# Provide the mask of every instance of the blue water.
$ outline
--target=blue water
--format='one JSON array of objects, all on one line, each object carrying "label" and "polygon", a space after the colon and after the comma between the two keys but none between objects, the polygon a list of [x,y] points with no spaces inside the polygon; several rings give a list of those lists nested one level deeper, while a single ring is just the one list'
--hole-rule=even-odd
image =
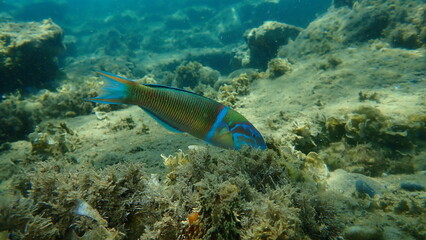
[{"label": "blue water", "polygon": [[[76,239],[86,233],[120,239],[118,231],[128,239],[196,239],[206,236],[210,239],[426,239],[425,193],[426,171],[425,89],[426,6],[422,0],[334,0],[335,7],[331,7],[331,0],[15,0],[0,0],[0,190],[0,239]],[[219,100],[244,114],[265,137],[267,149],[263,153],[244,151],[238,153],[206,146],[201,140],[164,131],[137,108],[120,109],[123,106],[96,105],[85,100],[98,96],[101,83],[96,71],[104,71],[137,81],[186,88]],[[254,28],[270,35],[256,42],[244,37]],[[189,226],[185,221],[190,214],[197,215],[202,214],[202,225]],[[180,160],[170,159],[166,165],[161,157],[176,153]],[[262,25],[266,20],[280,23]],[[99,212],[88,214],[91,206]]]},{"label": "blue water", "polygon": [[266,20],[274,20],[281,21],[303,27],[315,18],[317,14],[321,14],[330,6],[331,0],[320,0],[316,1],[304,0],[295,0],[279,1],[279,3],[256,1],[252,1],[253,8],[247,7],[250,4],[246,4],[242,9],[238,9],[242,1],[229,0],[215,1],[210,0],[198,1],[175,1],[171,0],[155,1],[140,1],[134,0],[112,1],[86,1],[82,0],[70,1],[16,1],[1,1],[1,3],[6,5],[10,14],[20,20],[31,20],[36,21],[47,18],[51,18],[58,23],[68,20],[76,24],[84,23],[92,19],[97,19],[108,16],[122,13],[127,10],[133,11],[141,17],[155,14],[156,15],[166,16],[186,8],[204,6],[218,12],[235,6],[243,22],[250,22],[254,25]]},{"label": "blue water", "polygon": [[[184,57],[188,61],[197,61],[226,75],[241,67],[232,64],[233,50],[245,44],[244,33],[248,30],[262,25],[264,21],[277,21],[304,28],[313,20],[329,8],[331,0],[319,0],[313,2],[309,0],[269,1],[196,0],[177,1],[171,0],[149,1],[128,0],[118,1],[81,0],[71,1],[11,1],[2,0],[0,4],[0,21],[23,22],[38,21],[51,19],[64,30],[64,39],[65,51],[59,55],[57,61],[59,69],[66,69],[72,61],[90,58],[102,59],[113,58],[120,58],[117,64],[121,69],[113,69],[109,66],[116,60],[97,61],[90,64],[94,68],[80,69],[84,75],[98,70],[117,71],[139,77],[153,71],[146,66],[149,59],[157,54],[167,55],[173,53],[183,55],[174,62],[163,63],[162,70],[174,71],[184,55],[198,54],[200,57]],[[1,93],[12,92],[17,89],[25,93],[32,93],[28,89],[39,89],[46,88],[54,90],[58,74],[47,73],[44,69],[31,73],[32,66],[22,67],[31,71],[26,73],[19,69],[20,74],[12,70],[14,77],[6,82],[0,82]],[[222,52],[216,55],[203,55],[193,49],[209,49],[221,49]],[[168,84],[167,79],[156,74],[160,83]],[[158,64],[155,59],[148,64]]]},{"label": "blue water", "polygon": [[[305,27],[319,15],[325,12],[330,5],[331,0],[320,0],[316,1],[306,0],[296,0],[280,1],[276,3],[264,1],[253,1],[249,5],[244,1],[220,0],[172,1],[174,0],[148,1],[127,0],[119,1],[85,1],[81,0],[71,1],[9,1],[1,1],[0,12],[9,14],[14,20],[23,21],[39,21],[50,18],[65,30],[65,35],[77,36],[77,43],[83,43],[81,38],[103,30],[116,29],[120,35],[121,41],[137,41],[143,39],[130,40],[126,38],[134,38],[136,34],[143,35],[152,34],[148,29],[155,25],[166,24],[161,28],[159,38],[166,36],[172,31],[180,29],[199,31],[210,30],[213,35],[221,34],[210,27],[220,24],[225,24],[224,28],[229,28],[224,35],[220,37],[222,41],[214,44],[222,46],[243,41],[242,33],[247,29],[259,26],[265,21],[273,20],[283,22],[301,27]],[[90,48],[78,48],[80,54],[94,52],[103,45],[97,45]],[[211,47],[213,42],[201,41],[195,47]],[[236,21],[232,26],[226,26],[227,21]],[[124,52],[114,51],[116,55],[128,54]],[[164,51],[164,49],[152,47],[152,50]]]}]

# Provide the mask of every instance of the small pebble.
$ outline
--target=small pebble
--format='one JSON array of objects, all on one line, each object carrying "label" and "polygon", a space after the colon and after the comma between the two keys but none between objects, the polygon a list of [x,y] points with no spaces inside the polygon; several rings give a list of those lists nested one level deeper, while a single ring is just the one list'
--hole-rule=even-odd
[{"label": "small pebble", "polygon": [[359,193],[368,195],[370,197],[374,197],[374,196],[376,193],[374,189],[370,187],[367,183],[362,180],[357,180],[355,183],[355,185],[356,189]]},{"label": "small pebble", "polygon": [[419,184],[410,182],[405,182],[401,183],[400,187],[405,190],[413,192],[411,191],[424,191],[425,189],[425,187]]}]

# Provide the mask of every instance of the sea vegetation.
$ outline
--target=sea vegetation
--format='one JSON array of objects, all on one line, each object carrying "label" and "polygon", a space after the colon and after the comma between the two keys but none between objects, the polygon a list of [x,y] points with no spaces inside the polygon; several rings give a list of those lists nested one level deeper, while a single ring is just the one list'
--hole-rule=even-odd
[{"label": "sea vegetation", "polygon": [[287,60],[289,59],[277,58],[272,58],[268,63],[268,67],[266,73],[265,73],[268,78],[276,78],[281,76],[287,73],[292,71],[292,64]]},{"label": "sea vegetation", "polygon": [[2,127],[0,130],[0,142],[13,141],[24,139],[26,135],[34,131],[35,128],[41,121],[56,118],[67,118],[90,113],[94,105],[83,99],[88,96],[95,96],[96,94],[93,84],[87,83],[82,84],[65,84],[55,91],[43,90],[37,94],[29,97],[24,97],[19,92],[6,95],[0,103],[0,123]]},{"label": "sea vegetation", "polygon": [[163,158],[168,170],[167,176],[163,177],[156,174],[149,174],[141,164],[132,164],[121,162],[113,165],[95,168],[90,162],[76,164],[56,156],[45,161],[32,162],[22,166],[22,174],[15,174],[9,184],[12,196],[0,206],[0,231],[6,232],[14,239],[36,238],[41,239],[234,239],[333,239],[340,231],[340,224],[335,220],[336,212],[332,206],[330,198],[320,193],[318,186],[309,175],[304,173],[301,160],[284,151],[276,152],[272,150],[261,151],[246,149],[240,152],[230,151],[224,153],[216,152],[211,149],[196,148],[186,153],[182,152]]},{"label": "sea vegetation", "polygon": [[50,157],[56,157],[64,155],[67,152],[71,152],[75,150],[80,141],[77,133],[71,129],[63,121],[56,125],[50,122],[46,122],[48,123],[42,125],[38,125],[33,133],[29,134],[28,138],[31,144],[31,154],[41,156],[45,158]]},{"label": "sea vegetation", "polygon": [[93,104],[84,100],[85,97],[96,95],[95,83],[85,82],[80,84],[64,84],[55,91],[43,90],[37,94],[27,97],[22,96],[20,92],[4,95],[3,99],[0,103],[0,124],[3,126],[0,129],[0,142],[14,141],[24,139],[26,135],[34,131],[35,128],[41,121],[56,118],[68,118],[87,114],[91,112],[94,106]]},{"label": "sea vegetation", "polygon": [[[334,211],[317,192],[310,181],[306,180],[299,174],[291,175],[296,163],[284,156],[269,150],[265,152],[253,151],[247,149],[242,152],[228,152],[225,157],[221,154],[217,155],[207,149],[194,151],[187,153],[179,152],[176,156],[163,157],[170,171],[166,180],[167,188],[173,189],[173,194],[177,202],[174,206],[180,206],[189,219],[182,219],[181,228],[177,235],[171,236],[175,239],[299,239],[307,237],[328,239],[337,233],[338,227],[334,221]],[[166,234],[170,229],[163,229],[164,225],[158,223],[170,221],[170,215],[166,214],[151,230],[143,235],[142,239],[167,239]],[[305,184],[310,187],[306,192],[300,187]],[[322,223],[325,228],[321,228]]]},{"label": "sea vegetation", "polygon": [[418,154],[420,150],[424,148],[425,143],[422,139],[425,135],[424,125],[425,126],[424,116],[420,115],[410,115],[404,120],[397,121],[388,116],[383,115],[381,111],[376,108],[369,106],[362,106],[342,116],[338,117],[318,118],[316,122],[306,123],[300,123],[294,126],[293,131],[293,136],[289,138],[296,149],[306,154],[313,152],[317,152],[331,170],[340,169],[344,169],[350,172],[354,172],[361,173],[368,176],[381,176],[382,174],[411,173],[415,172],[415,160],[422,157]]},{"label": "sea vegetation", "polygon": [[[137,212],[137,204],[133,200],[143,194],[144,184],[141,166],[131,165],[123,165],[110,167],[96,173],[90,165],[85,164],[77,165],[54,159],[37,163],[32,170],[28,170],[26,174],[18,175],[14,180],[15,191],[21,192],[21,199],[12,199],[9,206],[2,206],[1,213],[2,230],[8,230],[13,239],[62,239],[66,236],[76,240],[78,236],[88,240],[89,235],[98,239],[121,239],[123,235],[111,226],[123,226],[124,221],[130,222],[127,217],[132,212]],[[100,215],[93,214],[94,210],[88,211],[92,208],[96,209]]]},{"label": "sea vegetation", "polygon": [[[314,157],[315,162],[324,162],[330,170],[343,169],[350,172],[359,173],[369,176],[378,177],[384,174],[411,174],[416,171],[424,170],[423,158],[422,152],[426,145],[424,140],[426,123],[424,114],[419,113],[397,118],[385,115],[377,108],[367,105],[362,105],[341,115],[325,116],[318,116],[311,121],[305,121],[295,122],[280,138],[287,146],[308,156]],[[282,112],[268,120],[268,128],[278,132],[283,122],[288,122],[288,117]],[[321,172],[319,168],[315,170]]]},{"label": "sea vegetation", "polygon": [[[336,115],[327,117],[319,116],[312,121],[294,123],[291,133],[287,133],[278,139],[279,145],[288,147],[293,155],[303,160],[302,169],[304,174],[310,176],[311,180],[326,188],[326,192],[335,196],[334,207],[345,209],[343,215],[336,214],[346,224],[341,235],[348,239],[392,239],[391,236],[400,236],[404,238],[419,239],[424,238],[426,231],[423,211],[420,206],[424,205],[423,197],[424,187],[421,183],[424,179],[424,150],[426,145],[425,138],[425,117],[422,113],[396,117],[386,115],[376,107],[361,105],[341,115]],[[278,132],[280,124],[284,121],[288,121],[285,114],[280,114],[270,122],[270,127]],[[369,214],[363,215],[364,210]],[[337,180],[336,175],[341,175]],[[268,148],[274,148],[272,144]]]},{"label": "sea vegetation", "polygon": [[249,94],[249,87],[252,78],[247,74],[243,73],[238,76],[232,79],[229,84],[225,84],[219,87],[219,92],[218,90],[217,97],[218,101],[228,106],[232,107],[236,107],[240,96],[243,96]]}]

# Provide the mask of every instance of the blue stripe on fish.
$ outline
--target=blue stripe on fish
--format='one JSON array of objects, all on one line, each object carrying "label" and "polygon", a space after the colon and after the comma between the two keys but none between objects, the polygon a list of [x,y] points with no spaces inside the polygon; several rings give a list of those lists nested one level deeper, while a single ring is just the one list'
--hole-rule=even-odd
[{"label": "blue stripe on fish", "polygon": [[216,120],[207,134],[205,138],[205,141],[210,142],[213,137],[219,127],[224,123],[223,121],[225,117],[229,110],[229,107],[225,106],[224,107],[219,113],[217,116]]},{"label": "blue stripe on fish", "polygon": [[[243,145],[258,145],[254,143],[255,144],[251,143],[253,142],[252,138],[247,136],[247,135],[239,133],[233,133],[233,137],[234,143],[236,149],[241,149],[241,148]],[[256,148],[260,146],[255,146]]]}]

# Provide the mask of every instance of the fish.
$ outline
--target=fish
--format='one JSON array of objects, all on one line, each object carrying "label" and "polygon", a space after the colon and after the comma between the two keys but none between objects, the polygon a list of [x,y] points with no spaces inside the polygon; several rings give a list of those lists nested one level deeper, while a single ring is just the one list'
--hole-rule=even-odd
[{"label": "fish", "polygon": [[168,130],[175,132],[185,132],[210,144],[222,148],[240,150],[245,146],[262,150],[266,149],[266,144],[264,139],[260,132],[242,115],[229,107],[214,100],[190,91],[168,86],[156,84],[140,84],[129,79],[118,76],[107,72],[99,71],[98,73],[105,77],[105,82],[98,97],[90,98],[86,99],[97,103],[137,105]]}]

